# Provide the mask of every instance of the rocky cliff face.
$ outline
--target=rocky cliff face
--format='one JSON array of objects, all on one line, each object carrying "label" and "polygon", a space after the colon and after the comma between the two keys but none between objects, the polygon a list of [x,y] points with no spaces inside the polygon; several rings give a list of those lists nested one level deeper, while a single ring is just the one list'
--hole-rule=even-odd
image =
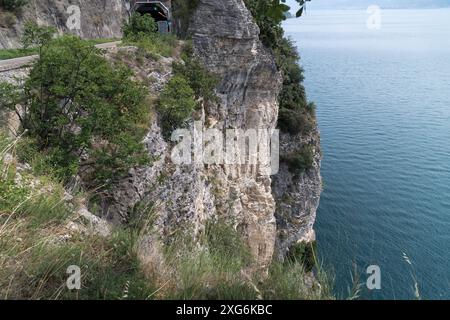
[{"label": "rocky cliff face", "polygon": [[[299,150],[305,145],[312,145],[314,160],[312,168],[301,174],[294,174],[289,171],[287,165],[281,163],[279,174],[272,176],[254,170],[250,167],[234,168],[208,168],[207,175],[216,178],[216,187],[221,191],[215,199],[215,207],[218,215],[233,217],[238,230],[242,232],[247,240],[253,254],[261,267],[266,266],[274,257],[283,259],[291,247],[298,243],[308,243],[315,240],[314,225],[322,187],[320,172],[321,153],[320,146],[320,135],[317,129],[306,136],[295,136],[280,134],[280,156]],[[205,106],[206,124],[220,129],[235,128],[262,128],[275,129],[278,115],[278,98],[281,88],[282,75],[277,71],[273,55],[259,42],[259,30],[242,0],[213,1],[209,0],[200,0],[199,6],[191,22],[191,31],[196,54],[211,71],[220,75],[222,80],[217,90],[222,102]]]},{"label": "rocky cliff face", "polygon": [[[222,78],[217,90],[220,100],[219,104],[205,105],[206,125],[222,130],[227,129],[275,129],[278,115],[278,96],[281,89],[281,75],[278,71],[273,57],[263,46],[259,39],[259,30],[242,0],[216,1],[201,1],[191,23],[191,30],[195,53],[211,71]],[[275,202],[272,196],[270,175],[251,165],[236,166],[232,165],[221,167],[208,168],[207,175],[215,180],[216,195],[215,204],[217,215],[231,218],[237,229],[243,234],[258,265],[263,268],[271,262],[273,254],[276,234],[276,223],[274,218]]]},{"label": "rocky cliff face", "polygon": [[[187,230],[195,239],[203,233],[206,221],[210,219],[220,219],[232,224],[244,237],[252,254],[257,269],[265,270],[275,256],[282,260],[291,246],[299,242],[309,242],[314,240],[313,226],[321,190],[319,133],[314,132],[305,137],[293,137],[281,134],[280,148],[281,154],[300,149],[305,143],[314,146],[314,167],[301,175],[291,174],[286,165],[282,163],[278,175],[272,177],[258,166],[250,165],[206,165],[199,163],[186,166],[176,166],[170,162],[171,144],[163,141],[156,120],[146,140],[148,149],[157,159],[153,166],[130,172],[130,176],[114,193],[114,201],[108,209],[109,216],[115,221],[126,220],[133,206],[141,201],[154,203],[156,219],[154,232],[143,237],[140,248],[141,258],[149,264],[162,259],[157,249],[168,235],[174,234],[179,230]],[[196,126],[198,130],[213,128],[221,130],[232,129],[275,129],[278,116],[278,98],[281,88],[282,77],[277,68],[273,56],[259,41],[259,30],[242,0],[200,0],[197,10],[191,20],[190,27],[195,54],[208,69],[219,76],[221,80],[217,88],[219,102],[204,104],[195,124],[191,122],[191,130]]]},{"label": "rocky cliff face", "polygon": [[313,228],[316,218],[316,212],[318,208],[322,189],[322,178],[320,174],[320,168],[322,156],[320,146],[320,132],[316,129],[307,135],[294,137],[287,134],[282,134],[280,140],[280,155],[288,154],[306,145],[312,146],[313,152],[313,163],[312,168],[300,174],[293,174],[289,169],[287,163],[281,163],[279,173],[273,177],[272,186],[273,193],[277,206],[275,214],[277,222],[276,259],[283,259],[292,247],[298,244],[314,243],[315,239],[315,233]]},{"label": "rocky cliff face", "polygon": [[[176,166],[170,162],[170,146],[161,137],[160,131],[156,123],[147,138],[146,144],[152,155],[157,155],[157,160],[152,167],[142,168],[130,173],[130,177],[115,191],[113,203],[108,207],[108,213],[113,220],[125,219],[134,205],[141,201],[151,201],[155,203],[154,209],[156,214],[155,233],[161,241],[178,230],[185,229],[195,238],[201,235],[204,230],[206,221],[210,219],[220,219],[232,224],[244,237],[256,262],[255,266],[265,269],[272,260],[276,236],[275,203],[272,193],[270,175],[256,165],[227,165],[223,164],[207,165],[200,163],[182,166]],[[278,113],[277,99],[281,88],[281,76],[278,71],[273,57],[263,46],[259,40],[259,30],[242,1],[200,1],[198,8],[192,19],[191,30],[195,54],[209,70],[218,75],[221,80],[217,90],[220,102],[204,105],[196,123],[191,123],[191,130],[195,126],[199,132],[205,129],[215,128],[221,131],[228,129],[275,129]],[[141,243],[141,255],[146,261],[155,260],[155,249],[158,245],[154,235],[147,235]]]},{"label": "rocky cliff face", "polygon": [[[128,1],[122,0],[56,0],[30,0],[28,4],[15,17],[8,13],[0,11],[0,48],[14,48],[20,46],[20,38],[24,27],[24,23],[28,20],[35,21],[43,25],[48,25],[55,26],[60,33],[65,32],[70,32],[78,35],[84,38],[110,38],[121,37],[121,28],[123,19],[128,16],[127,5]],[[80,20],[79,29],[75,24],[77,20]],[[70,6],[78,6],[79,10],[75,7]],[[77,19],[78,15],[81,19]]]},{"label": "rocky cliff face", "polygon": [[[195,163],[190,165],[174,165],[171,160],[172,144],[163,139],[156,114],[144,142],[153,160],[152,164],[130,170],[128,177],[116,185],[103,205],[105,216],[115,223],[130,221],[138,206],[151,206],[154,218],[152,229],[141,237],[138,254],[149,269],[160,268],[163,257],[161,248],[166,241],[181,230],[187,233],[195,239],[204,234],[206,222],[211,219],[225,220],[243,235],[254,258],[256,269],[265,270],[274,257],[282,259],[293,245],[300,242],[310,242],[314,240],[313,226],[319,201],[322,184],[320,174],[320,138],[317,130],[306,136],[293,137],[282,133],[280,140],[280,154],[288,154],[306,144],[313,146],[314,154],[313,168],[301,174],[291,174],[286,164],[281,163],[279,174],[272,176],[258,165],[236,165]],[[190,29],[195,54],[208,69],[219,76],[220,82],[217,88],[218,102],[204,104],[202,109],[190,124],[190,129],[199,132],[204,129],[275,129],[278,117],[278,96],[281,90],[282,76],[278,71],[273,55],[259,41],[259,29],[242,0],[199,0],[199,5],[191,20]],[[108,37],[120,35],[120,26],[125,7],[122,1],[75,1],[82,9],[83,24],[81,32],[84,37]],[[122,48],[130,58],[129,67],[135,69],[137,76],[149,82],[149,92],[158,93],[171,77],[173,58],[150,60],[138,64],[133,63],[134,48]],[[65,11],[71,1],[31,1],[30,8],[37,8],[24,13],[23,21],[28,14],[64,29]],[[2,32],[0,42],[3,47],[14,46],[21,27],[20,20],[18,25],[6,35]],[[93,21],[94,16],[99,16],[97,26]]]}]

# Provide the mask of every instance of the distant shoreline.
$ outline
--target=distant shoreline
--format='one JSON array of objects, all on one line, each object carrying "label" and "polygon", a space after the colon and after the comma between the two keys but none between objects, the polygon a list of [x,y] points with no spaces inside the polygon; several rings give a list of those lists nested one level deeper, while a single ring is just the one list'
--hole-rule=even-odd
[{"label": "distant shoreline", "polygon": [[[450,9],[450,6],[439,6],[419,7],[392,7],[378,6],[382,9],[389,10],[427,10],[446,9]],[[307,8],[306,12],[311,11],[322,11],[341,10],[365,10],[368,8],[366,7],[348,7],[344,8],[328,7],[325,7],[321,8]]]}]

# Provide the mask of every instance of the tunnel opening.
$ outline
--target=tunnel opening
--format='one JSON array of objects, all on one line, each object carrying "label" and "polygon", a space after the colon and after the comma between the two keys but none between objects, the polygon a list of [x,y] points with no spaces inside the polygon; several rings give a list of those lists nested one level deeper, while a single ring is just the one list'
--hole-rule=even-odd
[{"label": "tunnel opening", "polygon": [[171,27],[171,15],[170,4],[165,3],[168,1],[152,1],[146,0],[148,1],[136,1],[134,11],[142,15],[146,14],[151,15],[158,25],[158,31],[161,33],[168,33],[172,32]]}]

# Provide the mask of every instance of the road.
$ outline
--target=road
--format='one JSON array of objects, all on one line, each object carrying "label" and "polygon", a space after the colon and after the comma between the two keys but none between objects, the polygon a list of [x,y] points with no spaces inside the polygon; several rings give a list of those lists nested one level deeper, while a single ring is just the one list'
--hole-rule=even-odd
[{"label": "road", "polygon": [[[13,59],[4,60],[0,60],[0,72],[4,72],[16,69],[22,68],[28,65],[34,61],[38,58],[38,55],[33,55],[31,56],[21,57]],[[122,42],[120,41],[116,41],[114,42],[110,42],[96,45],[97,48],[102,49],[111,49],[116,47]]]}]

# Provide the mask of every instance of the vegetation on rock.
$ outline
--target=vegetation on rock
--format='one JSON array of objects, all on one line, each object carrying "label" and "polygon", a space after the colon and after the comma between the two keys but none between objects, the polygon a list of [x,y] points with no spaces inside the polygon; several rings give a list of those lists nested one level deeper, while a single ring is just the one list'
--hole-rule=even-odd
[{"label": "vegetation on rock", "polygon": [[295,174],[301,173],[309,169],[313,166],[314,162],[314,156],[313,147],[310,145],[306,145],[300,150],[292,153],[282,157],[282,160],[286,162],[290,171]]},{"label": "vegetation on rock", "polygon": [[146,14],[147,15],[142,15],[138,13],[134,13],[130,18],[125,24],[123,28],[123,34],[125,38],[130,38],[141,37],[149,35],[158,32],[158,26],[154,19],[150,15]]},{"label": "vegetation on rock", "polygon": [[175,26],[177,34],[182,38],[186,38],[189,27],[189,23],[195,10],[199,4],[199,0],[172,0],[172,6],[174,9],[173,15],[177,24]]},{"label": "vegetation on rock", "polygon": [[[60,179],[66,181],[88,166],[92,172],[92,186],[108,186],[114,178],[118,178],[131,167],[147,160],[141,141],[146,130],[141,124],[147,117],[144,104],[145,92],[141,85],[131,79],[131,71],[120,65],[113,66],[101,55],[101,51],[73,36],[65,36],[52,40],[45,31],[41,32],[38,27],[34,27],[39,33],[45,35],[37,43],[41,53],[31,72],[30,76],[21,87],[5,83],[0,84],[0,107],[8,109],[16,113],[20,120],[24,134],[34,139],[38,152],[46,155],[46,160]],[[85,162],[79,158],[88,158]]]},{"label": "vegetation on rock", "polygon": [[24,6],[28,3],[28,0],[0,0],[0,8],[2,8],[9,11],[16,11]]},{"label": "vegetation on rock", "polygon": [[123,42],[124,45],[131,45],[141,48],[146,54],[155,55],[161,55],[165,57],[170,57],[173,55],[176,39],[173,35],[167,34],[162,34],[158,33],[158,27],[154,19],[148,14],[143,15],[136,13],[131,16],[129,21],[124,25],[123,30],[124,37]]},{"label": "vegetation on rock", "polygon": [[191,119],[192,113],[196,110],[200,108],[202,102],[216,100],[215,89],[218,83],[219,79],[208,71],[193,55],[191,46],[188,42],[184,47],[184,51],[182,55],[182,62],[174,62],[173,67],[174,76],[169,82],[161,94],[159,104],[157,110],[160,114],[161,118],[161,124],[165,138],[168,138],[174,130],[179,129],[184,127],[185,121]]},{"label": "vegetation on rock", "polygon": [[[283,75],[283,87],[279,98],[280,108],[278,125],[281,130],[293,135],[309,133],[315,126],[315,108],[313,104],[308,103],[303,85],[303,71],[298,62],[300,57],[296,48],[290,39],[285,38],[281,22],[286,19],[285,12],[290,9],[283,2],[268,0],[244,0],[247,6],[251,12],[261,31],[260,38],[264,45],[273,51],[277,64]],[[306,1],[299,1],[300,5],[304,5]]]}]

